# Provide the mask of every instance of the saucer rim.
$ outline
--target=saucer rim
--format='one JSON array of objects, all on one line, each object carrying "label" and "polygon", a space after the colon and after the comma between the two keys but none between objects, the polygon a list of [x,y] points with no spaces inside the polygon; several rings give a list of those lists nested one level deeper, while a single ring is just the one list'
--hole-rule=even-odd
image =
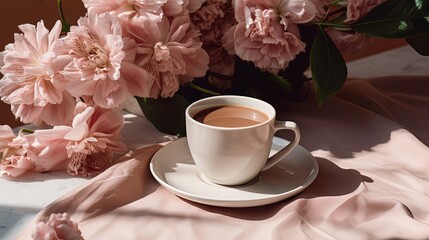
[{"label": "saucer rim", "polygon": [[[161,151],[165,151],[167,146],[171,144],[186,144],[186,137],[182,137],[166,145],[155,153],[152,157],[149,165],[151,174],[157,181],[160,184],[169,191],[175,195],[193,202],[199,203],[211,206],[228,207],[250,207],[261,206],[270,204],[281,201],[296,195],[305,190],[316,178],[319,172],[319,167],[317,161],[309,151],[300,145],[295,146],[302,149],[308,156],[307,161],[312,163],[310,174],[304,179],[300,185],[288,191],[273,195],[269,195],[246,199],[226,199],[219,197],[211,197],[203,196],[183,190],[169,184],[155,168],[155,162],[160,154]],[[234,188],[234,186],[227,186],[214,183],[213,184],[219,187],[230,188]],[[282,141],[290,142],[291,141],[278,137],[273,137]],[[197,177],[195,177],[205,184],[211,185]],[[181,142],[185,141],[185,143]]]}]

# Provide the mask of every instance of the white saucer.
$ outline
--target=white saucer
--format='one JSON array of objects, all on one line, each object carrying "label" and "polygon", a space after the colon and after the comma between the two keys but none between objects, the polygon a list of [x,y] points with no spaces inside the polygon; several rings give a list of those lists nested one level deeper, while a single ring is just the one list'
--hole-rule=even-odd
[{"label": "white saucer", "polygon": [[[270,169],[260,174],[260,177],[251,183],[232,187],[219,185],[208,181],[201,177],[190,154],[186,138],[181,138],[160,149],[153,157],[150,164],[150,170],[157,181],[168,190],[180,197],[199,203],[216,206],[231,207],[247,207],[264,205],[280,201],[297,194],[302,191],[311,184],[317,175],[319,168],[316,160],[306,149],[299,145],[279,163]],[[270,154],[274,154],[284,146],[290,142],[275,136]]]}]

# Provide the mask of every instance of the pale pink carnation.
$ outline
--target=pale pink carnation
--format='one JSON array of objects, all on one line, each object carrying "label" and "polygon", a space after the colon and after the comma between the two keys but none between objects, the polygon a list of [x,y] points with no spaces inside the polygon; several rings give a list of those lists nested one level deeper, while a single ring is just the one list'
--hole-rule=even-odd
[{"label": "pale pink carnation", "polygon": [[11,109],[15,116],[25,123],[30,123],[41,124],[46,123],[50,125],[66,124],[71,120],[72,116],[69,110],[74,108],[75,101],[71,96],[64,91],[64,85],[56,77],[56,73],[52,67],[52,63],[55,58],[53,49],[55,44],[58,40],[61,29],[61,24],[58,20],[50,33],[45,27],[42,20],[36,26],[28,24],[20,25],[19,28],[24,34],[15,34],[15,43],[7,45],[3,54],[1,72],[4,76],[0,81],[0,96],[2,101],[11,105]]},{"label": "pale pink carnation", "polygon": [[234,34],[235,38],[234,47],[237,56],[244,60],[253,62],[258,68],[275,73],[287,67],[290,61],[295,60],[296,55],[305,50],[305,44],[294,34],[290,32],[284,31],[282,26],[277,22],[271,23],[264,27],[264,33],[260,32],[256,24],[251,24],[247,29],[244,22],[240,22],[236,27]]},{"label": "pale pink carnation", "polygon": [[180,84],[192,78],[204,76],[208,68],[209,59],[207,54],[202,48],[202,44],[199,38],[199,32],[193,27],[188,16],[181,16],[172,18],[171,23],[169,19],[165,18],[159,23],[147,20],[139,22],[135,24],[129,25],[128,34],[132,35],[138,44],[138,58],[137,63],[149,72],[150,78],[154,83],[149,96],[156,98],[159,96],[164,97],[171,97],[179,88]]},{"label": "pale pink carnation", "polygon": [[280,21],[283,26],[287,29],[289,23],[293,23],[297,24],[310,22],[316,16],[317,10],[315,5],[309,0],[243,0],[241,1],[235,1],[235,16],[238,22],[242,22],[245,21],[247,25],[256,20],[255,19],[254,15],[256,11],[268,11],[272,12],[270,17],[273,17],[272,21]]},{"label": "pale pink carnation", "polygon": [[160,21],[162,17],[163,12],[162,7],[168,0],[82,0],[82,1],[87,9],[89,14],[100,14],[104,13],[109,12],[121,18],[148,18],[156,21]]},{"label": "pale pink carnation", "polygon": [[195,13],[191,14],[191,18],[192,22],[196,25],[198,29],[203,30],[207,30],[211,29],[213,23],[224,18],[225,14],[226,6],[226,2],[223,0],[207,0]]},{"label": "pale pink carnation", "polygon": [[[358,51],[366,48],[374,39],[359,33],[345,31],[341,31],[336,29],[328,29],[327,31],[330,36],[333,40],[340,51],[344,53]],[[346,18],[343,23],[353,23],[365,16],[365,15],[375,7],[385,0],[366,0],[368,1],[360,0],[349,0],[347,6],[347,11]]]},{"label": "pale pink carnation", "polygon": [[82,0],[84,4],[87,9],[89,14],[100,14],[108,12],[119,17],[126,25],[130,20],[137,19],[149,19],[153,21],[161,21],[164,15],[167,16],[172,16],[180,14],[184,9],[184,4],[183,0]]},{"label": "pale pink carnation", "polygon": [[83,240],[83,238],[76,222],[71,221],[69,215],[66,213],[58,213],[56,214],[51,214],[47,221],[42,221],[38,222],[33,230],[31,238],[33,240]]},{"label": "pale pink carnation", "polygon": [[[203,43],[203,47],[207,52],[210,58],[209,67],[210,72],[220,74],[227,77],[234,75],[235,65],[235,55],[229,55],[222,45],[222,40],[228,30],[237,23],[234,17],[234,9],[224,0],[207,0],[196,12],[191,14],[192,23],[201,31],[201,39]],[[209,84],[220,89],[227,89],[231,87],[231,79],[223,79],[215,76],[215,74],[209,74],[208,76]]]},{"label": "pale pink carnation", "polygon": [[347,9],[347,18],[343,21],[346,23],[353,23],[362,18],[363,17],[375,7],[377,6],[385,0],[348,0]]},{"label": "pale pink carnation", "polygon": [[45,146],[39,155],[35,170],[44,171],[55,169],[63,169],[66,167],[68,172],[72,175],[87,176],[95,176],[111,166],[114,153],[124,151],[126,147],[121,141],[120,133],[124,123],[123,117],[120,112],[97,107],[85,106],[81,107],[79,102],[77,113],[73,120],[72,126],[57,126],[52,129],[44,130],[36,130],[35,134],[37,142],[42,146]]},{"label": "pale pink carnation", "polygon": [[235,7],[235,17],[239,23],[235,26],[234,39],[235,37],[234,48],[236,53],[242,60],[251,61],[259,68],[275,73],[287,67],[290,61],[294,59],[298,53],[304,51],[305,45],[299,38],[300,36],[297,24],[305,23],[313,20],[317,12],[316,8],[313,3],[307,0],[278,0],[274,1],[266,0],[262,1],[254,0],[248,0],[244,1],[238,1]]},{"label": "pale pink carnation", "polygon": [[5,126],[0,126],[0,175],[3,176],[15,177],[19,176],[28,171],[34,169],[34,161],[37,156],[37,150],[31,145],[34,141],[34,135],[30,134],[26,135],[22,133],[15,137],[15,135],[12,131],[9,126],[3,125]]},{"label": "pale pink carnation", "polygon": [[234,11],[232,7],[228,6],[225,0],[207,0],[196,12],[191,14],[191,19],[193,24],[200,30],[202,42],[205,44],[221,44],[221,40],[226,31],[236,24],[234,16]]},{"label": "pale pink carnation", "polygon": [[79,19],[78,26],[72,26],[70,32],[62,39],[58,43],[55,49],[58,56],[55,65],[63,76],[68,81],[67,89],[74,97],[84,97],[91,98],[98,105],[104,108],[110,108],[117,107],[126,102],[130,95],[145,97],[149,95],[152,84],[148,79],[148,75],[146,71],[140,67],[134,64],[136,49],[136,43],[130,38],[122,37],[122,29],[117,18],[107,13],[99,15],[90,14],[86,17]]}]

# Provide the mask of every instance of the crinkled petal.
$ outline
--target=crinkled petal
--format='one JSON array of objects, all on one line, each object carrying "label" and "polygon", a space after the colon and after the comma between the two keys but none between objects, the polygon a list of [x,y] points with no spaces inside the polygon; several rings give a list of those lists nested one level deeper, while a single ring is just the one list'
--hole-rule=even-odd
[{"label": "crinkled petal", "polygon": [[208,69],[209,57],[207,53],[207,52],[202,49],[198,49],[195,54],[191,55],[186,55],[184,56],[184,60],[186,63],[186,75],[193,77],[203,77],[206,73]]},{"label": "crinkled petal", "polygon": [[0,164],[0,175],[4,175],[12,177],[17,177],[34,168],[34,163],[32,159],[26,156],[13,156],[6,159],[3,159]]},{"label": "crinkled petal", "polygon": [[15,137],[15,135],[12,130],[10,126],[6,125],[0,125],[0,152],[7,148],[7,144],[11,142]]},{"label": "crinkled petal", "polygon": [[147,71],[141,67],[138,66],[132,63],[127,62],[123,62],[122,65],[122,78],[124,78],[127,85],[129,91],[133,96],[148,97],[153,84],[154,84],[153,79],[149,78]]},{"label": "crinkled petal", "polygon": [[101,84],[95,90],[93,97],[94,102],[101,107],[106,108],[112,108],[117,107],[121,104],[127,101],[128,97],[130,95],[125,81],[122,81],[123,78],[119,79],[121,80],[115,81],[107,79]]},{"label": "crinkled petal", "polygon": [[73,112],[74,111],[70,110],[75,108],[76,102],[74,98],[68,94],[64,93],[64,95],[62,101],[58,104],[50,104],[43,109],[43,111],[40,116],[42,120],[48,124],[53,126],[62,125],[67,125],[72,121],[73,117]]},{"label": "crinkled petal", "polygon": [[43,124],[42,123],[42,121],[40,117],[42,112],[43,112],[43,107],[39,107],[32,105],[20,104],[16,104],[18,105],[11,105],[11,109],[12,113],[16,116],[19,116],[20,121],[24,123],[33,123],[37,125]]},{"label": "crinkled petal", "polygon": [[116,111],[109,111],[100,115],[95,123],[91,127],[91,133],[100,132],[105,134],[114,135],[118,135],[122,129],[124,124],[124,120],[122,115],[120,112]]}]

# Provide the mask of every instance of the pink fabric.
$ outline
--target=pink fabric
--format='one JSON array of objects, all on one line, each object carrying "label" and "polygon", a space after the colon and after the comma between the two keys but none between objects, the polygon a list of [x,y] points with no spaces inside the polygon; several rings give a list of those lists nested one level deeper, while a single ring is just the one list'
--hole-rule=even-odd
[{"label": "pink fabric", "polygon": [[170,193],[158,184],[151,175],[148,166],[151,156],[162,146],[156,145],[137,150],[123,157],[121,161],[83,186],[65,195],[40,212],[35,221],[46,218],[50,213],[67,212],[78,225],[84,239],[319,239],[429,239],[429,126],[427,122],[429,115],[429,77],[385,77],[385,78],[349,80],[339,94],[319,108],[312,94],[304,103],[284,105],[278,118],[296,121],[301,126],[302,138],[301,145],[308,149],[317,159],[320,169],[319,175],[310,187],[299,195],[275,204],[259,207],[236,209],[206,206],[181,199]]}]

